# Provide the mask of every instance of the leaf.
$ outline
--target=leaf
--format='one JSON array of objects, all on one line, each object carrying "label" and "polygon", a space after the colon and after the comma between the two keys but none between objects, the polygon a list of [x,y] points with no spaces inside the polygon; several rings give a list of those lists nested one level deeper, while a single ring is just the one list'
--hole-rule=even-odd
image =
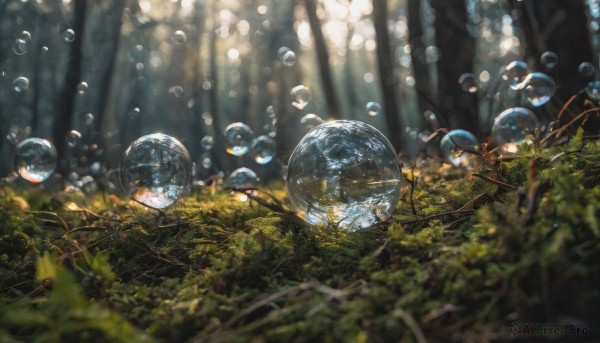
[{"label": "leaf", "polygon": [[56,279],[58,270],[59,269],[58,265],[54,262],[52,256],[46,251],[43,256],[38,258],[36,262],[36,279],[39,281],[49,280],[48,279],[52,280]]}]

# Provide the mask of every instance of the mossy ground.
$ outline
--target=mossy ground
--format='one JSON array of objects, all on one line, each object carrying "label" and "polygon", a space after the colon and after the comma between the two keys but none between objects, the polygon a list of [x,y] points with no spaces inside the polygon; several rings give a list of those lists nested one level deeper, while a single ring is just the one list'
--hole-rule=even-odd
[{"label": "mossy ground", "polygon": [[[390,221],[362,232],[346,232],[334,226],[308,226],[292,213],[274,211],[252,200],[241,202],[228,191],[201,190],[162,214],[104,193],[83,199],[72,194],[49,194],[37,190],[0,189],[0,342],[139,342],[144,341],[185,342],[304,342],[313,341],[336,342],[476,342],[518,340],[584,341],[598,338],[600,314],[600,141],[583,139],[582,131],[568,142],[543,149],[523,146],[518,158],[508,162],[491,161],[479,174],[444,177],[435,161],[414,170],[416,182],[413,193],[405,182],[401,202]],[[511,323],[555,323],[587,328],[588,336],[513,336],[509,330]],[[286,204],[284,185],[276,184],[264,190]],[[412,179],[412,170],[406,169],[406,176]],[[258,194],[272,204],[273,200]]]}]

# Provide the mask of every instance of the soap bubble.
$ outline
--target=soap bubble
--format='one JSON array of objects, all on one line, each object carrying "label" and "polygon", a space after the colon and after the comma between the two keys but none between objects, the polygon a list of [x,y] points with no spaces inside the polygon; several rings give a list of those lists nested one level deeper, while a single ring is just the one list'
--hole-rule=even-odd
[{"label": "soap bubble", "polygon": [[171,37],[171,40],[174,44],[179,45],[185,44],[187,40],[187,36],[185,32],[181,30],[176,30]]},{"label": "soap bubble", "polygon": [[512,89],[516,90],[520,89],[522,81],[526,78],[529,73],[529,69],[526,63],[522,61],[513,61],[503,68],[501,75],[502,79],[508,82],[509,85]]},{"label": "soap bubble", "polygon": [[29,42],[23,39],[19,38],[17,38],[13,43],[12,48],[13,52],[17,55],[23,55],[28,52],[29,46]]},{"label": "soap bubble", "polygon": [[301,215],[303,219],[312,224],[336,223],[341,227],[351,230],[363,229],[388,219],[395,208],[400,195],[400,182],[401,174],[396,155],[392,146],[382,133],[368,124],[349,120],[338,120],[319,125],[308,133],[295,148],[289,160],[286,182],[289,195],[293,209]]},{"label": "soap bubble", "polygon": [[87,82],[83,82],[79,83],[76,89],[79,94],[85,94],[88,89],[88,85]]},{"label": "soap bubble", "polygon": [[177,85],[177,86],[170,87],[168,90],[169,94],[170,94],[178,98],[182,96],[184,92],[184,90],[182,86]]},{"label": "soap bubble", "polygon": [[72,29],[68,29],[63,32],[63,40],[66,42],[70,43],[74,41],[75,39],[76,34],[74,30]]},{"label": "soap bubble", "polygon": [[25,30],[26,31],[22,31],[19,35],[19,39],[26,40],[24,41],[30,42],[31,40],[31,33]]},{"label": "soap bubble", "polygon": [[70,130],[66,135],[65,140],[67,144],[70,148],[73,148],[77,146],[80,142],[82,137],[81,133],[75,130]]},{"label": "soap bubble", "polygon": [[237,156],[241,156],[247,153],[252,143],[253,137],[253,133],[249,126],[245,124],[240,122],[236,122],[231,124],[227,126],[224,132],[225,142],[226,151],[231,154]]},{"label": "soap bubble", "polygon": [[547,68],[551,69],[555,67],[558,63],[558,58],[557,54],[551,51],[545,51],[540,57],[540,62]]},{"label": "soap bubble", "polygon": [[29,138],[24,140],[16,146],[14,159],[15,169],[19,176],[31,183],[39,183],[47,179],[53,172],[56,166],[57,153],[53,145],[47,140],[39,138]]},{"label": "soap bubble", "polygon": [[595,73],[595,69],[594,65],[590,62],[583,62],[579,65],[578,69],[579,73],[584,76],[588,77],[593,75]]},{"label": "soap bubble", "polygon": [[460,129],[456,129],[448,132],[442,139],[440,143],[440,150],[442,154],[449,162],[455,166],[469,167],[473,159],[473,155],[465,150],[478,151],[479,149],[479,144],[477,140],[470,132]]},{"label": "soap bubble", "polygon": [[555,93],[556,86],[554,80],[544,73],[530,73],[523,82],[523,95],[527,102],[534,107],[540,107],[547,103]]},{"label": "soap bubble", "polygon": [[370,116],[375,116],[379,114],[381,110],[381,105],[377,102],[372,101],[367,103],[365,109],[366,107],[367,114]]},{"label": "soap bubble", "polygon": [[6,136],[7,141],[13,145],[17,145],[18,144],[29,136],[31,132],[31,127],[22,128],[18,126],[15,125],[10,127]]},{"label": "soap bubble", "polygon": [[538,125],[538,121],[534,113],[528,109],[520,107],[514,107],[504,111],[495,118],[491,133],[494,143],[503,151],[509,153],[513,153],[517,151],[517,145],[522,142],[527,140],[529,136],[533,135]]},{"label": "soap bubble", "polygon": [[28,78],[24,77],[17,77],[12,81],[13,88],[17,93],[21,93],[27,91],[29,87],[29,82]]},{"label": "soap bubble", "polygon": [[315,114],[311,113],[307,114],[301,118],[300,122],[306,132],[310,131],[311,130],[315,127],[323,123],[323,122],[322,118]]},{"label": "soap bubble", "polygon": [[134,141],[123,154],[120,165],[120,176],[122,185],[132,198],[142,203],[155,208],[164,208],[169,206],[190,190],[192,178],[192,161],[186,148],[177,139],[164,134],[156,133],[143,136]]},{"label": "soap bubble", "polygon": [[285,47],[281,47],[278,51],[278,57],[281,62],[286,66],[291,67],[289,66],[294,66],[297,60],[297,57],[294,51],[293,51],[287,47],[283,46]]},{"label": "soap bubble", "polygon": [[467,93],[472,94],[476,93],[478,89],[477,82],[476,84],[476,79],[473,73],[464,73],[459,77],[458,82],[462,90]]},{"label": "soap bubble", "polygon": [[89,112],[84,115],[84,123],[89,126],[90,125],[92,125],[95,119],[95,117],[93,113]]},{"label": "soap bubble", "polygon": [[288,51],[283,55],[281,60],[283,64],[287,66],[291,66],[295,65],[297,59],[296,54],[292,50]]},{"label": "soap bubble", "polygon": [[200,160],[201,164],[203,168],[207,169],[211,168],[212,164],[212,160],[210,156],[207,152],[206,152],[201,155]]},{"label": "soap bubble", "polygon": [[237,169],[230,174],[228,178],[224,181],[223,186],[226,188],[247,188],[256,187],[258,184],[258,178],[255,172],[248,168],[243,167],[238,169]]},{"label": "soap bubble", "polygon": [[77,187],[81,189],[84,193],[88,194],[92,194],[97,192],[98,190],[98,184],[95,179],[91,176],[89,175],[85,175],[87,176],[84,176],[76,183]]},{"label": "soap bubble", "polygon": [[128,113],[128,115],[131,120],[135,120],[136,119],[140,116],[141,112],[140,108],[138,107],[133,107]]},{"label": "soap bubble", "polygon": [[308,104],[310,100],[311,96],[311,92],[308,88],[303,85],[299,85],[291,89],[292,101],[292,105],[296,108],[300,110],[304,109]]},{"label": "soap bubble", "polygon": [[587,94],[590,99],[596,101],[600,101],[600,80],[596,80],[594,81],[590,81],[587,85],[586,89],[585,89]]},{"label": "soap bubble", "polygon": [[276,141],[272,138],[266,135],[262,135],[254,139],[252,146],[254,153],[254,158],[257,164],[265,165],[272,161],[273,158],[276,153]]},{"label": "soap bubble", "polygon": [[210,150],[212,149],[214,144],[214,140],[212,136],[208,135],[204,137],[203,137],[201,141],[201,147],[205,150]]}]

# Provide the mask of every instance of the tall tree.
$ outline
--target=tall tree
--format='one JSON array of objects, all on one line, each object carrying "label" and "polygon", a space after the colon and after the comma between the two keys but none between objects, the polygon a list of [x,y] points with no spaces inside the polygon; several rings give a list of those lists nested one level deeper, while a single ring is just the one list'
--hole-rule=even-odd
[{"label": "tall tree", "polygon": [[305,4],[310,26],[312,31],[317,55],[321,81],[328,111],[328,117],[332,119],[338,119],[340,114],[339,102],[336,94],[329,62],[329,54],[323,33],[321,28],[321,24],[317,14],[317,4],[316,0],[305,0]]},{"label": "tall tree", "polygon": [[[69,56],[69,66],[66,74],[64,87],[56,103],[56,109],[52,132],[53,132],[53,140],[57,150],[59,162],[65,157],[65,152],[66,148],[65,137],[71,126],[73,115],[75,100],[77,92],[77,86],[80,82],[82,58],[83,33],[85,27],[87,0],[73,0],[73,24],[71,28],[75,33],[75,37],[71,44]],[[65,166],[58,165],[58,172],[65,172]]]},{"label": "tall tree", "polygon": [[439,115],[447,120],[445,124],[447,128],[452,129],[462,128],[477,135],[479,131],[477,103],[476,96],[465,93],[457,82],[461,74],[472,71],[473,63],[474,39],[467,31],[467,22],[465,4],[465,0],[432,0],[432,5],[436,12],[435,24],[437,43],[441,57],[437,63],[439,88],[437,100]]},{"label": "tall tree", "polygon": [[394,65],[392,59],[393,55],[390,44],[388,33],[388,12],[386,0],[373,0],[373,10],[372,14],[376,36],[379,79],[382,95],[385,118],[388,129],[390,133],[390,140],[396,151],[399,151],[401,144],[401,133],[400,110],[396,100],[396,88],[397,82],[394,71]]}]

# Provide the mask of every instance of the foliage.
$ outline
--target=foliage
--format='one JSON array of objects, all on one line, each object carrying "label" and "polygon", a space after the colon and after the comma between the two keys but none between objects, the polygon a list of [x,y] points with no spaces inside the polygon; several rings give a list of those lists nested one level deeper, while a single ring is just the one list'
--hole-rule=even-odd
[{"label": "foliage", "polygon": [[[429,342],[466,341],[478,342],[511,340],[509,325],[513,322],[560,322],[594,329],[598,322],[600,262],[600,141],[584,140],[582,130],[566,144],[544,148],[524,146],[513,161],[493,162],[483,171],[461,177],[441,177],[434,160],[425,167],[405,171],[407,177],[417,177],[413,193],[405,185],[401,203],[389,222],[362,232],[346,232],[330,226],[308,226],[291,213],[258,204],[273,201],[253,191],[248,201],[240,201],[240,193],[199,191],[166,212],[158,214],[131,201],[100,194],[84,203],[71,193],[49,195],[39,191],[0,190],[0,267],[0,341],[15,342],[121,341],[258,342],[306,341],[351,342],[423,341],[425,336]],[[282,184],[273,184],[270,193],[285,201]]]}]

